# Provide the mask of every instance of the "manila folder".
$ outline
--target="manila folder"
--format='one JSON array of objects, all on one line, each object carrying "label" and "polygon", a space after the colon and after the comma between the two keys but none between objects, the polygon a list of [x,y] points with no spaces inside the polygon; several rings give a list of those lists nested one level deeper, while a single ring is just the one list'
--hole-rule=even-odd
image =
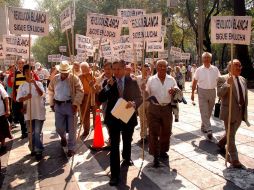
[{"label": "manila folder", "polygon": [[122,120],[123,122],[127,124],[130,119],[135,111],[136,110],[132,107],[127,109],[126,107],[127,103],[127,101],[122,98],[119,98],[111,112],[112,115],[118,119]]}]

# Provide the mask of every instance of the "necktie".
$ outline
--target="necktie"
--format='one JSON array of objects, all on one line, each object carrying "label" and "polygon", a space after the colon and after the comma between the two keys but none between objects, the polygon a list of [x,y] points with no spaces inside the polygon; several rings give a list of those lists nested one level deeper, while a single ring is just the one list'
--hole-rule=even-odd
[{"label": "necktie", "polygon": [[122,81],[120,78],[118,81],[118,87],[119,97],[123,97],[123,86]]},{"label": "necktie", "polygon": [[236,77],[238,86],[239,94],[239,103],[240,105],[244,105],[245,102],[244,101],[243,93],[241,85],[239,79],[239,77]]}]

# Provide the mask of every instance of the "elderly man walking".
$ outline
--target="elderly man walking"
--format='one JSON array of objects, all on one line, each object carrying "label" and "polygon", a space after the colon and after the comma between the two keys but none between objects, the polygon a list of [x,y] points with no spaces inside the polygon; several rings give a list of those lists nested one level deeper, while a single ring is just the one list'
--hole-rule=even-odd
[{"label": "elderly man walking", "polygon": [[157,74],[149,78],[146,87],[146,91],[149,95],[150,103],[148,107],[149,133],[149,153],[154,156],[154,167],[159,167],[160,164],[159,159],[165,160],[169,158],[167,153],[169,149],[170,139],[172,132],[172,109],[171,105],[172,97],[178,87],[176,82],[174,78],[166,73],[167,71],[167,61],[163,60],[158,60],[156,66]]},{"label": "elderly man walking", "polygon": [[216,67],[212,65],[211,66],[212,54],[208,52],[204,52],[202,55],[202,59],[203,65],[198,68],[197,69],[194,75],[194,76],[192,84],[192,91],[191,100],[194,101],[194,93],[196,89],[196,86],[198,86],[198,95],[199,105],[201,117],[202,124],[201,125],[201,131],[206,135],[209,140],[213,140],[212,129],[210,119],[215,102],[216,94],[216,90],[218,77],[220,77],[221,76],[219,71],[217,67]]},{"label": "elderly man walking", "polygon": [[69,133],[68,138],[68,149],[67,156],[70,157],[75,154],[76,136],[76,130],[75,128],[77,120],[76,115],[78,106],[82,103],[83,97],[83,88],[81,83],[78,77],[70,73],[72,67],[70,66],[68,61],[63,61],[57,67],[59,74],[55,75],[55,76],[51,81],[48,88],[49,97],[49,101],[51,109],[55,112],[55,123],[57,132],[61,138],[61,146],[67,146],[66,133],[66,124]]}]

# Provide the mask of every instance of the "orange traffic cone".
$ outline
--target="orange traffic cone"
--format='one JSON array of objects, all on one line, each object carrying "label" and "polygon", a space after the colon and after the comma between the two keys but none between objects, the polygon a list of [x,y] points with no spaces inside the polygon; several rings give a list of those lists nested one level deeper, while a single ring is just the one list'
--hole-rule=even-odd
[{"label": "orange traffic cone", "polygon": [[104,145],[104,141],[102,128],[102,124],[100,114],[100,110],[98,109],[97,108],[96,113],[95,121],[94,134],[93,145],[89,147],[94,150],[100,150],[102,149]]}]

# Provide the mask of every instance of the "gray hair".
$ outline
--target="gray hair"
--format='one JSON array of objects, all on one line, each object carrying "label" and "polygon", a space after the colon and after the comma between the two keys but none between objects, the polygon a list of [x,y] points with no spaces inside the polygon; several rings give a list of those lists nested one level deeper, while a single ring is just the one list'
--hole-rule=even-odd
[{"label": "gray hair", "polygon": [[202,55],[202,59],[207,56],[211,58],[212,58],[212,54],[208,52],[204,52]]},{"label": "gray hair", "polygon": [[85,67],[89,68],[90,67],[88,63],[86,62],[82,62],[80,65],[80,67]]},{"label": "gray hair", "polygon": [[166,60],[162,59],[158,60],[156,63],[156,68],[158,65],[159,64],[161,63],[166,64],[167,67],[168,63]]}]

